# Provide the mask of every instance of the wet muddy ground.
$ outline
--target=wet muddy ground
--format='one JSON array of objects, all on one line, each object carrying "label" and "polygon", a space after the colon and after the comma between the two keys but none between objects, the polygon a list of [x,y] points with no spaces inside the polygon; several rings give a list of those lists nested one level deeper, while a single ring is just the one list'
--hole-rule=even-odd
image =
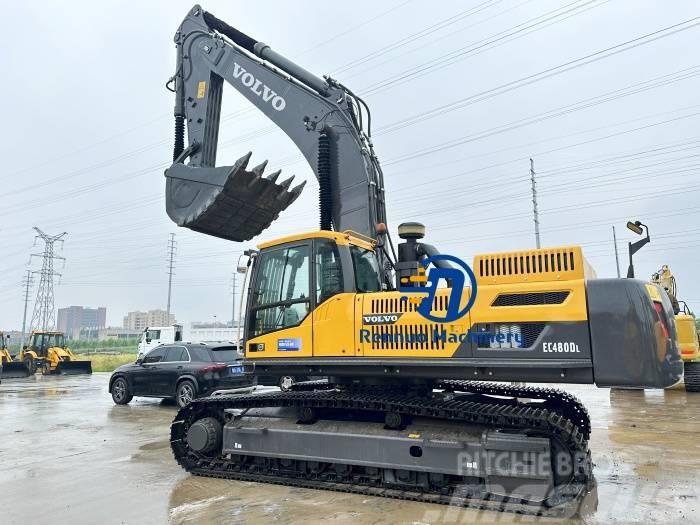
[{"label": "wet muddy ground", "polygon": [[[194,477],[185,474],[173,461],[168,444],[168,428],[177,408],[158,400],[136,399],[128,406],[114,406],[107,392],[108,373],[89,376],[47,377],[2,381],[0,391],[0,523],[142,524],[229,523],[238,524],[277,523],[377,524],[500,523],[562,523],[557,520],[398,501],[354,495]],[[615,523],[700,523],[700,394],[687,394],[681,389],[642,392],[575,387],[565,387],[583,400],[591,414],[593,430],[590,446],[594,458],[597,489],[589,495],[581,514],[566,522],[592,524]]]}]

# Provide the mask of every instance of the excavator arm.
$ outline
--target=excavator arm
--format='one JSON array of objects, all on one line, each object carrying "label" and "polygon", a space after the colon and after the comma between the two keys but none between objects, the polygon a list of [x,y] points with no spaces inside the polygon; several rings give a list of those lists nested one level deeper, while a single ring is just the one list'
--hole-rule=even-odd
[{"label": "excavator arm", "polygon": [[[216,167],[217,145],[220,122],[223,81],[228,82],[290,137],[302,153],[319,181],[320,229],[351,230],[375,238],[384,234],[385,228],[377,225],[386,222],[383,177],[370,140],[371,130],[363,131],[363,116],[369,122],[370,117],[366,105],[348,89],[332,79],[317,77],[274,51],[267,45],[239,31],[205,11],[196,5],[184,20],[175,35],[177,54],[176,73],[167,85],[176,94],[174,163],[166,170],[166,206],[168,215],[176,224],[210,235],[235,241],[246,241],[260,234],[299,196],[305,183],[292,187],[292,177],[278,183],[279,170],[263,177],[266,161],[251,169],[247,167],[251,152],[230,165]],[[184,138],[185,124],[187,131],[187,147]]]}]

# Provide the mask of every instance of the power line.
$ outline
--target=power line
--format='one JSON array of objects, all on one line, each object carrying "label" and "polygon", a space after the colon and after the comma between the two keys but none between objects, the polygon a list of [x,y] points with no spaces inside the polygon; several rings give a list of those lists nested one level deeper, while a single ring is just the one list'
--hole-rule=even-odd
[{"label": "power line", "polygon": [[25,338],[26,334],[26,326],[27,312],[29,300],[30,289],[33,282],[33,278],[31,270],[26,270],[26,275],[22,281],[22,285],[24,289],[24,307],[23,314],[22,329],[20,339],[20,350],[24,347]]},{"label": "power line", "polygon": [[367,97],[377,94],[391,87],[411,81],[421,77],[436,70],[441,69],[467,57],[476,55],[550,26],[586,12],[607,2],[608,0],[596,5],[597,0],[590,0],[584,3],[580,0],[576,1],[547,12],[501,32],[454,51],[438,56],[430,61],[408,69],[396,75],[370,85],[357,91]]},{"label": "power line", "polygon": [[468,9],[453,14],[421,30],[408,35],[397,40],[389,44],[351,61],[333,70],[332,76],[336,76],[341,73],[345,72],[374,59],[384,55],[407,44],[415,42],[427,36],[481,12],[503,1],[501,0],[488,0]]},{"label": "power line", "polygon": [[[700,75],[700,64],[679,71],[627,86],[623,88],[609,92],[571,104],[563,106],[491,128],[430,147],[390,159],[383,163],[388,166],[425,156],[497,135],[523,127],[585,109],[644,91],[657,88]],[[416,121],[406,125],[415,125]]]},{"label": "power line", "polygon": [[[532,74],[454,101],[417,114],[378,128],[376,135],[391,132],[404,127],[409,123],[422,122],[443,114],[493,97],[565,73],[638,47],[692,28],[700,25],[700,17],[698,17],[641,36],[563,63]],[[695,20],[691,25],[686,24]]]},{"label": "power line", "polygon": [[533,216],[535,232],[536,244],[536,248],[541,248],[538,209],[537,194],[535,174],[534,165],[534,160],[530,157],[530,175],[532,195],[533,211]]},{"label": "power line", "polygon": [[168,320],[170,319],[171,307],[171,301],[172,281],[174,265],[174,260],[176,249],[175,233],[171,233],[170,238],[168,242],[168,254],[169,258],[168,269],[168,284],[167,307],[167,316]]}]

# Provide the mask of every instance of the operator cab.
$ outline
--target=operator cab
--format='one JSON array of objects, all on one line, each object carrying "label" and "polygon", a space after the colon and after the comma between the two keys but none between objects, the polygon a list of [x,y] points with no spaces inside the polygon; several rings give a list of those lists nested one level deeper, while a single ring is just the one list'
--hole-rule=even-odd
[{"label": "operator cab", "polygon": [[268,333],[299,325],[308,315],[331,298],[342,293],[366,293],[383,291],[382,278],[375,250],[376,241],[352,232],[319,231],[306,234],[291,236],[260,245],[260,250],[254,256],[246,323],[247,340]]},{"label": "operator cab", "polygon": [[51,332],[40,332],[38,333],[34,333],[31,340],[30,346],[36,353],[42,357],[46,357],[49,348],[53,348],[57,347],[61,348],[65,348],[65,338],[63,333]]}]

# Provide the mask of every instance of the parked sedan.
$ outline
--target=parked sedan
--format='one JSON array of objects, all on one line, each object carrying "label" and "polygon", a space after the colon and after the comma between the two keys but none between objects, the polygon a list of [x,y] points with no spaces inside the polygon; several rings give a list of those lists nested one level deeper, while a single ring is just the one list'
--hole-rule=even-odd
[{"label": "parked sedan", "polygon": [[169,345],[163,345],[153,349],[134,363],[124,365],[116,369],[110,378],[109,390],[115,403],[121,405],[129,403],[134,396],[174,398],[179,406],[183,407],[197,397],[224,395],[240,392],[250,392],[255,388],[256,382],[254,375],[244,373],[242,358],[234,346],[227,344],[180,343]]}]

